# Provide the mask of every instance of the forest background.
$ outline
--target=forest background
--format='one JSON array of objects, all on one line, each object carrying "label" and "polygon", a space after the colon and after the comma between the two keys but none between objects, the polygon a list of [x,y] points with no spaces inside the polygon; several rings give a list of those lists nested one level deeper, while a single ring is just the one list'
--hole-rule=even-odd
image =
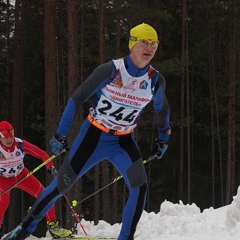
[{"label": "forest background", "polygon": [[[143,22],[151,25],[158,31],[160,43],[152,65],[165,76],[167,84],[166,94],[171,107],[171,121],[172,133],[170,137],[168,150],[162,160],[145,163],[149,181],[149,190],[146,211],[159,211],[160,204],[166,199],[172,202],[196,203],[201,209],[212,207],[216,208],[230,204],[240,182],[240,127],[240,98],[239,94],[240,74],[239,54],[240,50],[240,0],[145,0],[113,1],[63,0],[1,0],[0,5],[0,93],[0,120],[9,120],[15,126],[15,136],[25,139],[45,150],[52,156],[49,140],[56,131],[68,99],[74,91],[98,65],[109,60],[129,55],[128,42],[130,28]],[[110,223],[121,222],[121,214],[128,196],[128,191],[123,180],[119,180],[102,191],[95,193],[119,175],[106,160],[89,172],[82,180],[78,181],[66,196],[69,202],[76,199],[80,203],[75,209],[78,214],[88,220],[93,220],[96,224],[100,218]],[[11,204],[5,216],[2,233],[16,226],[26,214],[28,208],[36,200],[19,190],[14,189],[11,193]],[[152,104],[148,105],[136,131],[137,142],[145,159],[147,157],[157,135]],[[77,222],[68,205],[64,197],[56,204],[59,224],[73,229]],[[89,106],[82,107],[71,131],[69,138],[69,146],[77,135]],[[44,168],[34,174],[46,185],[52,180]],[[42,162],[26,155],[25,164],[31,171]],[[38,227],[37,236],[44,235],[45,219]],[[65,156],[60,156],[53,161],[58,170]]]}]

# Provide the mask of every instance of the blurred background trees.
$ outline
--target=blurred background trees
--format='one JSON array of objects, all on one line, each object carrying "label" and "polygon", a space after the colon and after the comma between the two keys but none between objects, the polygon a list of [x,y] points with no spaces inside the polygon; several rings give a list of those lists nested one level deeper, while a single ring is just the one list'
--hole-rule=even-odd
[{"label": "blurred background trees", "polygon": [[[109,60],[129,54],[128,43],[129,32],[131,28],[143,22],[150,24],[158,31],[160,44],[152,65],[165,76],[167,83],[166,93],[171,107],[171,119],[172,133],[169,143],[169,148],[162,161],[155,161],[145,164],[149,181],[149,192],[146,211],[159,211],[160,205],[165,199],[173,202],[196,203],[201,209],[212,207],[217,208],[230,203],[240,182],[240,149],[240,128],[240,98],[239,94],[240,72],[239,58],[240,48],[240,2],[236,0],[191,1],[183,0],[166,1],[162,0],[143,1],[135,0],[124,1],[116,0],[110,1],[44,0],[2,0],[0,4],[1,15],[0,36],[0,120],[7,120],[13,123],[17,137],[23,138],[43,148],[51,155],[51,150],[48,142],[56,130],[68,99],[79,84],[83,82],[96,66]],[[87,220],[93,220],[96,224],[100,218],[110,223],[121,222],[121,213],[128,195],[128,191],[123,181],[119,181],[78,205],[76,211]],[[67,195],[68,199],[80,201],[110,182],[119,175],[109,162],[105,161],[90,171]],[[137,141],[142,152],[143,158],[147,157],[157,135],[151,103],[143,115],[136,132]],[[17,190],[12,190],[11,207],[5,217],[4,228],[0,231],[8,231],[19,223],[34,199]],[[57,204],[59,219],[63,225],[73,228],[77,223],[75,217],[70,217],[71,211],[63,197]],[[89,106],[83,106],[69,137],[70,145],[77,134]],[[45,185],[52,181],[46,174],[45,168],[35,174]],[[28,168],[32,169],[41,163],[27,156],[25,163]],[[59,169],[64,156],[53,161]],[[42,224],[39,228],[44,228],[46,224]]]}]

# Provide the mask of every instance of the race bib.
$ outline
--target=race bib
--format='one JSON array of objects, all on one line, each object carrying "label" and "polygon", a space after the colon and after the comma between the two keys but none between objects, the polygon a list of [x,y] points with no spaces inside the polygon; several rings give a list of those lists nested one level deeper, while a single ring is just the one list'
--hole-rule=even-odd
[{"label": "race bib", "polygon": [[20,162],[19,165],[12,166],[6,167],[2,166],[5,164],[1,164],[0,171],[0,176],[2,176],[6,178],[11,178],[15,177],[20,174],[24,167],[24,166],[23,162]]}]

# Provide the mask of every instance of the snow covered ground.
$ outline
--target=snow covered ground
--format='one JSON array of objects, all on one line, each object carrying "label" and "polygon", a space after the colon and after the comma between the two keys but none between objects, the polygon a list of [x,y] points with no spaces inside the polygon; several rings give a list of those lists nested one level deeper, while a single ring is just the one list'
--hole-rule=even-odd
[{"label": "snow covered ground", "polygon": [[[233,199],[232,203],[229,205],[221,208],[215,209],[212,208],[206,209],[202,212],[200,210],[195,204],[185,205],[180,201],[179,204],[174,204],[168,201],[165,201],[161,204],[159,213],[150,213],[144,212],[138,225],[136,234],[135,235],[135,240],[240,240],[240,186],[237,194]],[[120,230],[120,224],[111,225],[101,220],[98,225],[94,226],[93,222],[89,222],[82,219],[81,223],[84,227],[88,235],[117,237]],[[78,234],[84,236],[84,234],[80,226],[78,226]],[[30,237],[27,239],[37,239],[34,237]],[[46,236],[50,236],[48,232]]]},{"label": "snow covered ground", "polygon": [[[240,240],[240,187],[237,194],[230,205],[221,208],[215,209],[212,208],[206,209],[202,212],[200,210],[195,204],[185,205],[180,201],[179,204],[174,204],[168,201],[165,201],[161,204],[159,213],[150,213],[144,212],[139,222],[135,236],[135,240],[231,240]],[[112,226],[104,221],[100,221],[96,227],[93,223],[82,220],[82,224],[89,235],[110,236],[117,237],[120,228],[120,224],[116,224]],[[82,231],[79,225],[78,230],[78,234],[82,234]]]}]

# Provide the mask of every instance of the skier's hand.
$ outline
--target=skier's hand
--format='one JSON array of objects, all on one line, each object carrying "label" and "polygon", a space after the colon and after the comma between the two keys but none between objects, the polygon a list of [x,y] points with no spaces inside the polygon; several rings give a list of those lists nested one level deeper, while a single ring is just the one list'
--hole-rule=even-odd
[{"label": "skier's hand", "polygon": [[58,172],[54,166],[53,166],[49,168],[48,167],[47,171],[52,177],[53,175],[53,179],[54,178],[57,176]]},{"label": "skier's hand", "polygon": [[150,153],[150,155],[148,159],[151,160],[155,158],[160,159],[161,159],[164,154],[168,148],[168,142],[162,142],[158,139],[156,139],[155,142],[155,144]]},{"label": "skier's hand", "polygon": [[67,146],[68,144],[67,137],[65,137],[61,136],[56,133],[49,142],[52,147],[52,152],[56,155],[60,154],[62,151],[66,150],[66,151],[68,150]]}]

